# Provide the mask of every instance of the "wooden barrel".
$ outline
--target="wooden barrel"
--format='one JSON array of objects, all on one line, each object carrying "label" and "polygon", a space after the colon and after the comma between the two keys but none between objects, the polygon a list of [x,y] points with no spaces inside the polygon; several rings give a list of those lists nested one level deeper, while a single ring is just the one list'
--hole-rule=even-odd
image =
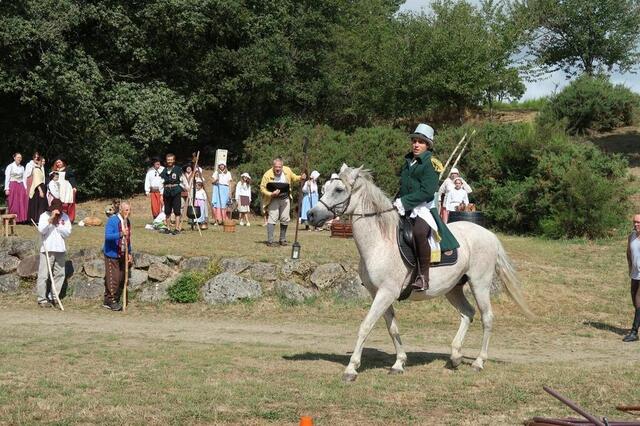
[{"label": "wooden barrel", "polygon": [[483,212],[479,211],[468,212],[466,211],[449,211],[448,222],[449,223],[461,221],[466,221],[474,223],[484,227],[486,226],[486,221]]},{"label": "wooden barrel", "polygon": [[344,238],[352,238],[352,224],[349,222],[342,222],[338,221],[331,224],[331,237]]}]

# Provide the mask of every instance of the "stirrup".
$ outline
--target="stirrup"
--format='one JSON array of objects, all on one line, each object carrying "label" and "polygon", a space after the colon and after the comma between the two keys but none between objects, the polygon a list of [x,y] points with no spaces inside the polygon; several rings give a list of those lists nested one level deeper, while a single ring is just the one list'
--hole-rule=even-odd
[{"label": "stirrup", "polygon": [[411,284],[414,291],[424,291],[428,289],[429,287],[428,282],[422,274],[418,274],[415,279],[414,283]]}]

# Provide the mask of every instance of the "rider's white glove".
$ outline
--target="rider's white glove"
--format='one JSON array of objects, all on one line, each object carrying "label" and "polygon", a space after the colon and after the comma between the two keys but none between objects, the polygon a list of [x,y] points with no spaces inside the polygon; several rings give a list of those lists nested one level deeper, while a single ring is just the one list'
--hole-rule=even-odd
[{"label": "rider's white glove", "polygon": [[398,213],[402,216],[406,215],[405,214],[405,210],[400,198],[398,198],[394,201],[393,205],[398,211]]}]

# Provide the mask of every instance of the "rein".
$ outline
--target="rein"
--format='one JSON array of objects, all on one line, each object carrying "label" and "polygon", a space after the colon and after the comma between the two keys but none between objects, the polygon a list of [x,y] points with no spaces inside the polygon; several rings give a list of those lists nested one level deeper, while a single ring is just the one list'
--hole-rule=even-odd
[{"label": "rein", "polygon": [[[352,195],[355,191],[352,190],[346,199],[333,205],[331,207],[321,200],[317,201],[321,204],[330,212],[333,214],[334,218],[339,216],[343,216],[348,208],[350,204]],[[355,217],[359,219],[377,216],[382,216],[380,215],[394,211],[396,210],[393,206],[390,208],[382,211],[365,213],[354,213],[346,215],[351,218]],[[360,177],[357,175],[352,186],[354,188],[358,178]],[[339,215],[336,211],[337,207],[343,209]],[[338,178],[333,180],[343,180]]]}]

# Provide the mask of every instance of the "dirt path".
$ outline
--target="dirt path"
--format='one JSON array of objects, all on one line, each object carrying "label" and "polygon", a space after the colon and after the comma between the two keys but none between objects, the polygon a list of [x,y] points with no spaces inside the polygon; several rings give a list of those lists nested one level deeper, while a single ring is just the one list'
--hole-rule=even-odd
[{"label": "dirt path", "polygon": [[[239,318],[233,319],[174,317],[145,312],[133,312],[123,315],[97,309],[93,311],[70,311],[61,312],[16,306],[0,310],[0,334],[23,329],[44,329],[53,321],[62,332],[119,335],[125,340],[147,339],[198,344],[242,344],[280,347],[288,352],[320,351],[344,355],[351,350],[356,334],[357,322],[342,325],[320,324],[309,322],[263,320],[258,322]],[[584,336],[572,335],[572,331],[559,328],[551,334],[543,330],[535,333],[529,331],[525,333],[503,324],[495,328],[490,350],[491,360],[499,362],[520,364],[569,362],[578,361],[582,364],[599,365],[608,364],[640,355],[640,347],[623,344],[618,337],[609,332],[595,331]],[[456,327],[429,329],[404,331],[403,336],[407,352],[427,351],[447,355],[450,351],[448,343],[455,333]],[[393,347],[381,321],[367,341],[366,346],[393,354]],[[474,323],[469,333],[465,347],[465,355],[474,357],[478,350],[481,333],[479,325]]]}]

